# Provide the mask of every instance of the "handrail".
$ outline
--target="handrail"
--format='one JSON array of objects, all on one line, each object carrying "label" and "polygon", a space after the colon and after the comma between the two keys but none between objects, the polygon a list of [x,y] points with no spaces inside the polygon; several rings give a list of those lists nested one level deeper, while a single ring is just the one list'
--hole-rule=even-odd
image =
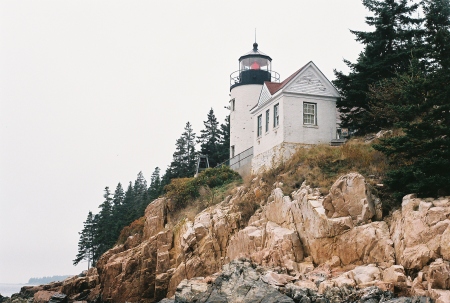
[{"label": "handrail", "polygon": [[[240,83],[240,73],[247,70],[237,70],[230,74],[230,86],[232,86]],[[274,71],[267,71],[270,73],[271,77],[271,82],[280,82],[280,74]]]},{"label": "handrail", "polygon": [[240,163],[246,159],[253,156],[253,147],[251,147],[249,148],[229,159],[217,165],[217,167],[224,165],[226,165],[232,168],[237,165],[237,167],[240,167]]}]

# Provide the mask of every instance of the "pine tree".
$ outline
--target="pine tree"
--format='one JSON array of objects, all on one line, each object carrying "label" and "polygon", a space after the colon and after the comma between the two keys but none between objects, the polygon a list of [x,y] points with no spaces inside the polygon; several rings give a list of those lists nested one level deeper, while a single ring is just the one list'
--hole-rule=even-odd
[{"label": "pine tree", "polygon": [[[399,199],[409,193],[415,193],[422,197],[431,196],[445,195],[450,193],[450,134],[450,57],[447,53],[450,49],[450,5],[448,1],[424,1],[424,10],[426,17],[425,56],[422,60],[427,66],[426,70],[419,72],[415,68],[408,73],[413,85],[403,86],[394,86],[399,97],[397,99],[409,100],[406,104],[401,102],[396,103],[398,113],[409,112],[412,103],[419,110],[414,110],[415,118],[404,121],[400,121],[396,124],[404,131],[402,135],[385,139],[375,148],[385,153],[390,159],[393,169],[388,172],[386,183],[395,192],[395,196]],[[405,78],[405,75],[399,75],[393,82],[400,78]]]},{"label": "pine tree", "polygon": [[222,163],[230,158],[230,117],[228,114],[225,119],[225,123],[221,124],[220,127],[220,139],[218,147],[217,160],[218,164]]},{"label": "pine tree", "polygon": [[363,5],[374,14],[366,18],[366,23],[376,29],[372,32],[350,31],[356,36],[356,40],[364,45],[366,49],[359,55],[356,64],[344,59],[345,64],[350,68],[350,72],[347,76],[342,72],[334,71],[336,78],[333,82],[340,92],[342,99],[337,101],[337,106],[341,114],[341,126],[350,128],[358,134],[362,134],[378,130],[383,127],[392,126],[391,122],[381,119],[371,112],[371,105],[368,95],[370,86],[383,79],[392,78],[398,74],[408,71],[411,57],[421,57],[422,48],[417,47],[423,31],[417,27],[421,24],[422,19],[412,17],[417,10],[418,4],[409,5],[407,0],[363,0]]},{"label": "pine tree", "polygon": [[135,220],[134,212],[135,204],[135,199],[133,189],[133,185],[131,181],[130,181],[124,196],[124,199],[122,204],[123,214],[122,214],[124,221],[122,228],[128,225]]},{"label": "pine tree", "polygon": [[195,172],[196,157],[195,146],[195,134],[190,123],[191,122],[187,122],[183,132],[181,136],[176,142],[176,149],[173,155],[173,159],[166,172],[163,177],[162,184],[167,185],[172,178],[192,177]]},{"label": "pine tree", "polygon": [[98,260],[99,257],[110,248],[112,247],[115,242],[113,230],[112,213],[112,200],[110,191],[109,187],[105,187],[104,202],[99,206],[100,210],[98,215],[96,230],[95,243],[98,248],[95,250],[94,260]]},{"label": "pine tree", "polygon": [[138,173],[138,174],[133,187],[134,203],[135,207],[134,209],[133,220],[134,220],[144,215],[145,209],[147,206],[149,202],[147,188],[147,183],[143,175],[142,171]]},{"label": "pine tree", "polygon": [[160,175],[160,168],[158,167],[157,166],[151,176],[150,187],[149,185],[148,192],[149,200],[152,201],[158,198],[162,193],[162,187]]},{"label": "pine tree", "polygon": [[441,67],[444,69],[449,68],[448,64],[450,56],[450,36],[449,32],[450,24],[449,15],[450,17],[450,4],[448,0],[424,0],[423,10],[426,16],[425,19],[425,36],[428,62],[436,67]]},{"label": "pine tree", "polygon": [[125,222],[126,220],[124,215],[125,215],[123,204],[125,196],[121,183],[119,183],[116,187],[112,201],[112,220],[114,227],[114,238],[116,238],[117,239],[123,227],[126,226]]},{"label": "pine tree", "polygon": [[80,237],[78,244],[78,253],[76,257],[73,261],[73,264],[76,265],[83,260],[87,260],[88,266],[88,270],[93,263],[95,250],[94,237],[96,233],[93,220],[93,215],[91,211],[89,211],[86,221],[82,224],[84,224],[83,230],[80,232],[79,231]]},{"label": "pine tree", "polygon": [[195,171],[196,159],[197,154],[195,150],[196,143],[195,141],[196,135],[193,131],[192,126],[189,121],[188,123],[187,121],[184,131],[182,135],[184,139],[186,146],[185,150],[187,151],[183,160],[185,164],[185,176],[188,177],[192,177]]},{"label": "pine tree", "polygon": [[207,119],[204,123],[204,128],[198,138],[197,143],[200,143],[200,153],[208,156],[209,163],[211,167],[215,167],[219,163],[220,157],[219,153],[220,147],[221,133],[219,127],[219,123],[215,117],[213,109],[211,108],[207,116]]}]

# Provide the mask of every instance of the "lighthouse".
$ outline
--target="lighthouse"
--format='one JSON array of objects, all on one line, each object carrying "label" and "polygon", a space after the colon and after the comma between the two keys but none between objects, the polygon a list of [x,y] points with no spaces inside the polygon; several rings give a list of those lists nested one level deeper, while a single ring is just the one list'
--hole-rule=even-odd
[{"label": "lighthouse", "polygon": [[[258,45],[255,41],[253,45],[253,49],[239,58],[239,69],[230,75],[230,156],[231,160],[230,165],[236,164],[240,166],[244,164],[241,160],[246,157],[250,161],[253,154],[252,150],[255,130],[253,126],[252,115],[249,111],[257,105],[264,82],[279,82],[279,77],[278,73],[272,71],[271,66],[272,58],[266,54],[262,52],[258,49]],[[238,163],[232,159],[239,155],[242,155],[236,160],[242,163]]]},{"label": "lighthouse", "polygon": [[251,173],[257,174],[286,160],[300,148],[318,144],[327,144],[336,145],[341,144],[345,141],[338,137],[336,102],[340,97],[339,93],[332,84],[311,60],[280,83],[278,73],[272,71],[271,63],[272,59],[258,49],[258,45],[255,41],[252,50],[239,58],[239,69],[230,75],[230,159],[229,164],[232,169],[245,176]]}]

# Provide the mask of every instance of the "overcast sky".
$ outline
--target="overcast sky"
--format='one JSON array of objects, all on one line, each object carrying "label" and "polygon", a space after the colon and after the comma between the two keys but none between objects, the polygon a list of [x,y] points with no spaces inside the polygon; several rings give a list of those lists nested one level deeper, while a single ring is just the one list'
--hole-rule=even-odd
[{"label": "overcast sky", "polygon": [[78,234],[89,211],[98,212],[105,185],[114,189],[118,182],[134,181],[140,170],[148,180],[156,165],[164,171],[171,159],[176,139],[180,136],[187,121],[191,122],[196,133],[200,132],[209,109],[213,108],[220,122],[224,120],[229,97],[229,74],[238,69],[238,58],[252,48],[255,27],[259,49],[272,57],[272,68],[284,79],[303,65],[312,60],[331,81],[334,68],[347,71],[342,59],[355,60],[362,49],[348,29],[367,30],[363,17],[367,14],[360,0],[220,1],[29,1],[1,0],[0,5],[0,278],[0,283],[27,282],[30,277],[77,274],[87,267],[85,262],[74,268],[72,262],[77,252]]}]

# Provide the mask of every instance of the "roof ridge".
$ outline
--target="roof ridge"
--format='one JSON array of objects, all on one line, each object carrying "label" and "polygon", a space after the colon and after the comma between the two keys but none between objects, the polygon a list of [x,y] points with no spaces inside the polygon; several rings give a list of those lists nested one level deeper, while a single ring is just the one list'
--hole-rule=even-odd
[{"label": "roof ridge", "polygon": [[268,88],[271,95],[273,95],[284,87],[308,65],[313,62],[311,61],[296,71],[287,78],[281,82],[280,83],[265,81],[264,83],[267,87]]}]

